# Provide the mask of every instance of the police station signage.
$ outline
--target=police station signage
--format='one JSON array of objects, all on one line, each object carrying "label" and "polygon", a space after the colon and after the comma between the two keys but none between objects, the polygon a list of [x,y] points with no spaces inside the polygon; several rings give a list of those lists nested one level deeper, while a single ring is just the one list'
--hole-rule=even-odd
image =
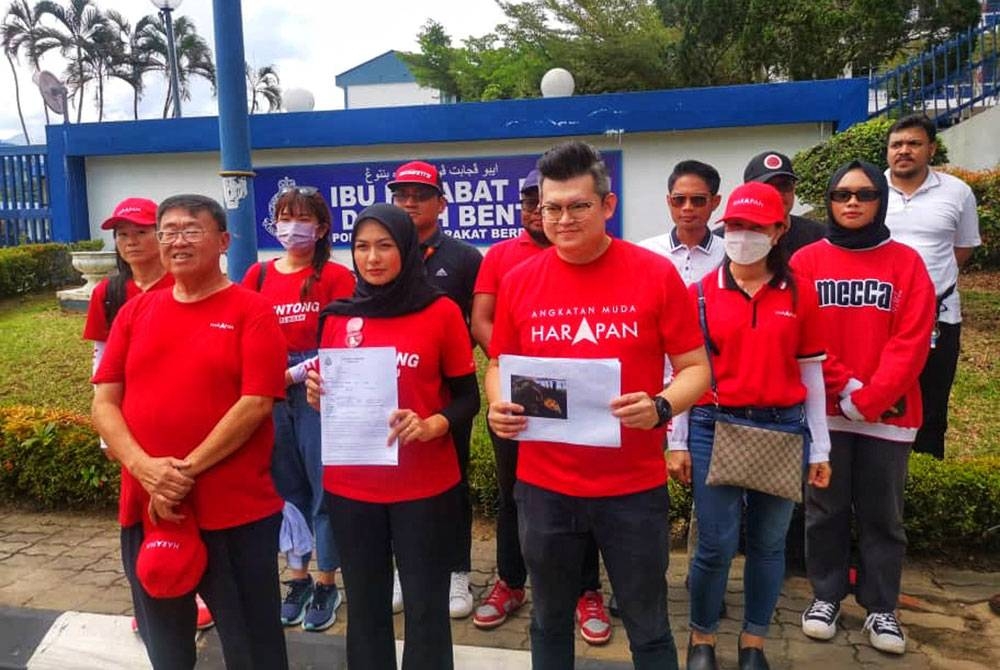
[{"label": "police station signage", "polygon": [[[446,233],[475,245],[487,246],[518,235],[520,230],[520,189],[524,177],[534,166],[538,157],[534,154],[459,158],[435,158],[413,157],[433,163],[441,174],[448,205],[440,218],[440,225]],[[294,186],[313,186],[318,188],[332,209],[332,241],[335,247],[344,248],[349,246],[351,231],[359,213],[366,207],[377,202],[391,202],[391,193],[387,185],[395,169],[406,160],[340,164],[264,167],[257,168],[254,184],[258,231],[258,246],[263,249],[279,249],[280,245],[273,235],[274,205],[282,189]],[[608,167],[613,190],[621,194],[621,151],[603,151],[602,155]],[[621,237],[622,222],[621,201],[614,216],[608,223],[608,233]]]}]

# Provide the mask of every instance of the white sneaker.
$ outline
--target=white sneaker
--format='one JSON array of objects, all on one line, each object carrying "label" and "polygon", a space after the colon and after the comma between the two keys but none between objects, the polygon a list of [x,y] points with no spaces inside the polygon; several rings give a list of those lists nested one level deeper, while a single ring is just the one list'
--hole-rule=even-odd
[{"label": "white sneaker", "polygon": [[895,654],[904,654],[906,646],[905,639],[899,623],[894,613],[890,612],[871,613],[867,616],[862,631],[868,630],[871,645],[879,651]]},{"label": "white sneaker", "polygon": [[802,632],[808,637],[819,640],[830,640],[836,635],[838,618],[840,613],[840,604],[821,600],[815,598],[811,605],[802,613],[801,620]]},{"label": "white sneaker", "polygon": [[403,598],[398,570],[394,569],[393,575],[392,611],[394,614],[402,612],[404,607],[403,602]]},{"label": "white sneaker", "polygon": [[474,606],[474,601],[469,586],[469,574],[466,572],[453,572],[451,575],[451,580],[449,604],[450,617],[454,619],[460,619],[468,617],[472,613]]}]

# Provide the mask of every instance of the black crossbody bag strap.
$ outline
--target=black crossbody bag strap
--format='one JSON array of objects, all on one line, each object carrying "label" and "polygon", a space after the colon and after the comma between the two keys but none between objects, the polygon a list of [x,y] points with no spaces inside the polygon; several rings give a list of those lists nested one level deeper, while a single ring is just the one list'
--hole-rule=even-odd
[{"label": "black crossbody bag strap", "polygon": [[713,353],[718,354],[718,350],[712,341],[709,333],[707,317],[706,303],[702,281],[698,281],[696,285],[698,297],[698,306],[699,322],[702,333],[710,371],[711,387],[716,407],[719,407],[719,400],[717,382],[712,358]]}]

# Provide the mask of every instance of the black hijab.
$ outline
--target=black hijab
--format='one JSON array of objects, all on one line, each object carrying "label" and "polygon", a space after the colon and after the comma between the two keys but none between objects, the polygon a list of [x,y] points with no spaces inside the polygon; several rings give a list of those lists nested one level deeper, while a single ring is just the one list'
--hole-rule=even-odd
[{"label": "black hijab", "polygon": [[355,261],[354,266],[357,282],[354,294],[351,298],[335,300],[325,308],[321,316],[331,314],[366,317],[395,317],[422,310],[445,293],[429,283],[426,273],[415,227],[410,217],[404,210],[387,203],[379,203],[368,207],[359,214],[352,233],[352,259],[354,244],[354,237],[361,226],[366,220],[376,221],[386,229],[398,247],[402,263],[399,275],[387,284],[380,286],[372,285],[364,280]]},{"label": "black hijab", "polygon": [[[890,238],[890,232],[885,223],[889,190],[888,183],[882,171],[874,165],[861,160],[854,160],[840,167],[830,179],[826,192],[826,202],[828,221],[828,230],[827,239],[834,245],[853,250],[871,249],[880,245]],[[857,169],[862,170],[880,193],[879,206],[874,218],[870,223],[859,229],[850,229],[842,226],[835,221],[831,207],[830,194],[837,186],[846,173]]]}]

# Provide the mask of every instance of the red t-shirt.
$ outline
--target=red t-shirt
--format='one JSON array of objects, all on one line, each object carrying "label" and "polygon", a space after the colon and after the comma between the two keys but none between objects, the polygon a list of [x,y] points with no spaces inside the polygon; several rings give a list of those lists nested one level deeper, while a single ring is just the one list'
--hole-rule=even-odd
[{"label": "red t-shirt", "polygon": [[[825,359],[826,346],[816,292],[810,281],[795,282],[796,296],[785,282],[767,283],[751,297],[738,287],[730,272],[728,262],[701,281],[704,291],[709,334],[718,353],[711,354],[717,383],[720,405],[734,407],[786,407],[804,402],[807,390],[801,380],[799,361]],[[714,404],[714,397],[710,389],[696,404]],[[689,292],[697,300],[697,285],[692,285]]]},{"label": "red t-shirt", "polygon": [[[198,446],[242,395],[284,398],[284,374],[287,356],[271,304],[250,290],[234,285],[192,304],[176,301],[171,290],[148,293],[128,302],[115,319],[107,347],[93,383],[124,383],[122,412],[129,429],[142,448],[151,456],[184,458]],[[242,525],[278,512],[283,507],[270,476],[273,424],[269,415],[237,451],[198,476],[190,497],[200,527],[212,530]],[[140,522],[149,497],[137,481],[123,468],[119,518],[124,527]]]},{"label": "red t-shirt", "polygon": [[[564,262],[551,247],[514,268],[501,283],[490,350],[493,359],[502,354],[574,358],[619,358],[622,368],[622,393],[643,391],[652,395],[663,390],[664,354],[677,355],[699,348],[702,341],[693,303],[675,268],[666,259],[630,243],[615,239],[603,255],[583,266]],[[643,430],[621,427],[621,448],[574,446],[568,443],[520,442],[516,477],[525,482],[566,495],[590,497],[621,495],[647,490],[665,484],[666,476],[662,446],[665,429]]]},{"label": "red t-shirt", "polygon": [[[443,296],[421,311],[397,317],[363,319],[363,347],[396,347],[397,353],[398,394],[399,407],[413,410],[423,419],[443,410],[452,399],[443,379],[460,377],[475,373],[475,365],[465,323],[458,305]],[[324,489],[334,494],[364,502],[386,503],[420,499],[439,494],[456,485],[460,478],[455,447],[450,433],[429,442],[413,442],[400,446],[398,466],[324,466]],[[332,315],[326,319],[320,347],[325,348],[345,348],[346,323],[352,317]]]},{"label": "red t-shirt", "polygon": [[[304,300],[301,296],[301,289],[304,283],[314,272],[311,266],[293,273],[283,273],[275,267],[275,260],[266,261],[267,267],[259,292],[271,301],[290,352],[316,350],[319,312],[329,303],[336,299],[352,296],[355,285],[354,275],[346,268],[336,263],[327,263],[324,267],[319,280],[314,282]],[[256,291],[261,270],[261,263],[256,263],[249,268],[241,283],[246,287]]]},{"label": "red t-shirt", "polygon": [[[83,339],[100,342],[107,341],[109,334],[109,328],[106,317],[104,304],[106,297],[109,279],[105,278],[95,286],[89,304],[83,335]],[[129,278],[125,283],[126,302],[145,292],[137,286],[133,279]],[[174,282],[173,276],[167,273],[145,291],[152,291],[173,286]]]},{"label": "red t-shirt", "polygon": [[485,256],[481,265],[475,282],[474,293],[497,295],[501,280],[509,271],[524,261],[535,256],[546,248],[538,245],[526,231],[522,230],[518,237],[503,241],[492,246]]}]

